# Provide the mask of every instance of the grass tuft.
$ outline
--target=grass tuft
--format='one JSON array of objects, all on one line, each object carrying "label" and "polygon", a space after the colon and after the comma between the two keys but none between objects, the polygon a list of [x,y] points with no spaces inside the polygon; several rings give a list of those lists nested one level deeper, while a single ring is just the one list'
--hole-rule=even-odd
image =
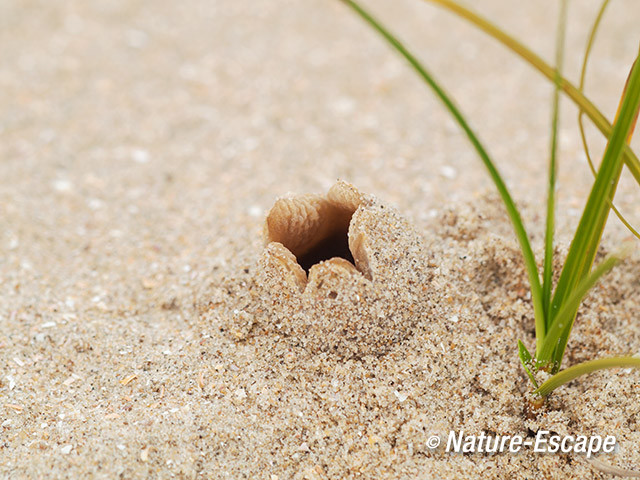
[{"label": "grass tuft", "polygon": [[[544,398],[556,388],[579,376],[599,369],[626,366],[640,367],[640,359],[633,357],[619,357],[589,361],[560,371],[562,360],[578,309],[583,299],[599,280],[629,253],[627,249],[610,256],[592,270],[596,252],[610,211],[618,182],[625,162],[640,185],[640,163],[628,145],[636,122],[640,105],[640,62],[636,59],[632,67],[612,126],[582,93],[587,59],[596,30],[608,0],[603,5],[591,33],[583,67],[580,90],[562,77],[564,38],[567,13],[567,0],[561,0],[556,45],[556,68],[552,68],[524,45],[491,23],[452,0],[427,0],[442,6],[471,22],[518,54],[555,83],[552,107],[552,123],[544,255],[542,281],[523,221],[512,197],[495,164],[466,119],[451,97],[413,53],[406,48],[403,43],[355,0],[340,0],[352,9],[397,51],[433,91],[465,133],[485,166],[504,204],[519,242],[529,280],[536,328],[536,355],[532,356],[521,341],[518,342],[518,353],[524,368],[535,388],[533,393]],[[560,274],[555,290],[552,295],[553,263],[553,246],[559,106],[560,92],[565,92],[608,138],[607,146],[593,185]],[[535,375],[537,371],[543,369],[554,375],[538,387]]]}]

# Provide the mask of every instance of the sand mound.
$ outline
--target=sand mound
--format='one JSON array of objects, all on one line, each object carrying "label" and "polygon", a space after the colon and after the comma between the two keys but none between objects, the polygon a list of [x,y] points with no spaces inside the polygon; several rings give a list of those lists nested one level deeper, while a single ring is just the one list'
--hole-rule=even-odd
[{"label": "sand mound", "polygon": [[[355,308],[348,294],[337,297],[273,301],[273,283],[262,283],[259,262],[242,279],[243,289],[217,301],[229,308],[219,319],[232,319],[230,340],[256,356],[242,370],[240,383],[251,385],[234,415],[227,419],[228,429],[245,432],[240,450],[249,471],[257,472],[265,460],[278,462],[279,478],[347,478],[358,473],[368,478],[414,478],[418,475],[429,478],[503,478],[507,475],[558,476],[565,478],[598,478],[590,464],[580,457],[531,453],[460,456],[426,448],[425,440],[434,434],[445,440],[450,430],[474,434],[531,436],[541,428],[563,434],[609,434],[619,439],[619,453],[603,461],[629,468],[638,463],[635,427],[636,397],[628,394],[637,380],[637,372],[609,371],[587,376],[555,392],[536,420],[526,419],[525,396],[530,387],[517,357],[517,339],[532,347],[534,324],[525,275],[516,242],[495,233],[508,230],[510,225],[496,216],[489,225],[486,217],[501,211],[492,195],[471,206],[444,211],[437,222],[444,227],[417,241],[415,231],[375,200],[371,205],[374,221],[371,229],[393,227],[394,241],[388,243],[386,235],[372,236],[371,249],[387,257],[405,260],[388,263],[381,282],[390,293],[387,297],[360,297],[365,307]],[[591,294],[577,321],[566,363],[615,353],[623,354],[639,350],[638,328],[624,304],[638,282],[637,262],[629,261]],[[366,322],[367,312],[380,308],[398,312],[402,328],[412,329],[397,339],[371,330],[344,336],[343,325]],[[254,318],[252,325],[239,336],[237,318]],[[393,338],[384,349],[371,349],[371,339]],[[258,430],[247,418],[273,419]],[[414,294],[402,309],[395,303],[408,291]],[[425,256],[400,255],[410,245]],[[339,288],[360,288],[362,283],[354,282]],[[603,417],[626,419],[613,423]]]}]

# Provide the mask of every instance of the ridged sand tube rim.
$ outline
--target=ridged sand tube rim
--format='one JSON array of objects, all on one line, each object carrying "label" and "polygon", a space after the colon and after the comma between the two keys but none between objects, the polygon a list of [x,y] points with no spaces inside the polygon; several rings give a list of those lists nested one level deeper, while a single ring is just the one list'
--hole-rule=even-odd
[{"label": "ridged sand tube rim", "polygon": [[[410,335],[417,319],[410,313],[416,310],[416,304],[423,301],[428,279],[418,277],[419,265],[426,257],[419,234],[397,212],[372,195],[364,194],[348,182],[338,181],[325,195],[309,194],[286,196],[277,200],[267,215],[264,228],[265,248],[260,260],[258,283],[264,292],[265,303],[262,317],[267,329],[273,329],[313,352],[330,352],[345,358],[384,354],[394,344]],[[318,261],[303,269],[305,259],[325,241],[343,243],[345,248],[334,248],[330,245]]]}]

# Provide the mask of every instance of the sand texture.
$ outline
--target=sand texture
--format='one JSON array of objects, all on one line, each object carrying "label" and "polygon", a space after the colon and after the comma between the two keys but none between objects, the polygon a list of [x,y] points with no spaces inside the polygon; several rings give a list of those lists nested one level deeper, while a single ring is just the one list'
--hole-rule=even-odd
[{"label": "sand texture", "polygon": [[[640,472],[640,372],[618,368],[585,376],[555,391],[536,416],[527,415],[529,381],[517,357],[517,340],[534,349],[534,318],[523,261],[505,211],[472,147],[433,96],[398,57],[338,0],[65,1],[0,2],[0,437],[0,478],[424,479],[611,478],[601,463]],[[541,260],[552,85],[504,48],[449,13],[419,0],[365,2],[398,33],[449,89],[492,153],[522,210],[537,258]],[[635,253],[594,288],[581,306],[563,365],[601,357],[640,354],[640,254]],[[605,18],[588,74],[587,94],[609,119],[613,116],[627,72],[638,49],[640,5],[636,0],[613,0]],[[562,434],[615,435],[618,446],[615,454],[598,456],[597,465],[576,454],[452,454],[427,448],[426,439],[456,431],[472,434],[531,436],[542,429]],[[565,98],[561,115],[556,270],[560,269],[592,181],[576,125],[577,109]],[[556,0],[468,2],[548,59],[553,58]],[[587,33],[600,2],[571,2],[566,59],[567,77],[577,80]],[[339,237],[351,260],[327,261],[302,269],[287,247],[303,256],[319,252],[312,240],[319,231]],[[639,187],[625,171],[615,202],[635,226],[640,225]],[[616,249],[631,234],[612,216],[597,259]],[[305,203],[284,204],[271,232],[264,222],[278,198],[298,198]],[[601,135],[590,124],[586,130],[596,159],[605,147]],[[340,178],[359,190],[328,193]]]}]

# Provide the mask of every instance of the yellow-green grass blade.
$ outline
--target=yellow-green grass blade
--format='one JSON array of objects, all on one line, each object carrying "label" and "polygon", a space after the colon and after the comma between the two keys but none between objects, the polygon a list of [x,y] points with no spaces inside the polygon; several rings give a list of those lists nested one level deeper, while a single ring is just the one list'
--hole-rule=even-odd
[{"label": "yellow-green grass blade", "polygon": [[[557,72],[538,55],[516,39],[492,23],[456,2],[452,0],[422,0],[436,4],[451,11],[460,17],[468,21],[501,43],[523,59],[550,80],[554,81]],[[583,93],[564,77],[560,77],[561,88],[578,107],[582,109],[606,138],[611,137],[612,126],[598,109]],[[640,162],[629,146],[625,144],[624,151],[624,161],[639,185],[640,183]]]},{"label": "yellow-green grass blade", "polygon": [[[640,100],[640,62],[636,61],[632,68],[612,134],[607,145],[602,162],[572,242],[553,297],[550,314],[552,327],[557,315],[582,280],[587,277],[591,269],[622,169],[622,151],[635,122]],[[556,372],[562,357],[555,354]],[[575,316],[578,306],[571,316]]]},{"label": "yellow-green grass blade", "polygon": [[[545,236],[545,247],[543,269],[543,303],[545,322],[545,335],[550,325],[550,317],[549,313],[553,276],[553,241],[555,218],[555,197],[557,162],[557,146],[559,111],[559,103],[561,87],[559,79],[562,74],[565,30],[567,15],[567,0],[561,0],[556,39],[556,72],[552,111],[552,127],[550,153],[549,175],[547,199],[547,210]],[[541,348],[543,338],[538,338],[537,349]]]},{"label": "yellow-green grass blade", "polygon": [[640,358],[629,356],[624,356],[587,361],[568,368],[554,375],[542,384],[532,393],[545,397],[559,387],[571,381],[580,376],[600,370],[614,368],[622,368],[631,367],[640,368]]},{"label": "yellow-green grass blade", "polygon": [[499,193],[511,220],[523,255],[530,284],[536,327],[536,336],[541,338],[544,334],[544,320],[542,304],[542,291],[537,266],[527,233],[517,208],[506,185],[486,150],[460,111],[455,105],[450,97],[415,56],[405,48],[403,44],[377,20],[356,2],[352,0],[340,0],[355,11],[359,16],[379,33],[398,53],[404,57],[423,80],[427,83],[449,111],[468,137],[488,171]]},{"label": "yellow-green grass blade", "polygon": [[594,271],[579,283],[571,292],[570,296],[566,298],[549,329],[541,348],[537,355],[537,363],[539,367],[544,367],[552,362],[552,371],[559,369],[559,360],[554,359],[554,352],[558,353],[561,360],[568,335],[571,330],[576,312],[583,299],[589,291],[597,282],[602,276],[610,270],[623,258],[624,254],[610,256],[594,269]]}]

